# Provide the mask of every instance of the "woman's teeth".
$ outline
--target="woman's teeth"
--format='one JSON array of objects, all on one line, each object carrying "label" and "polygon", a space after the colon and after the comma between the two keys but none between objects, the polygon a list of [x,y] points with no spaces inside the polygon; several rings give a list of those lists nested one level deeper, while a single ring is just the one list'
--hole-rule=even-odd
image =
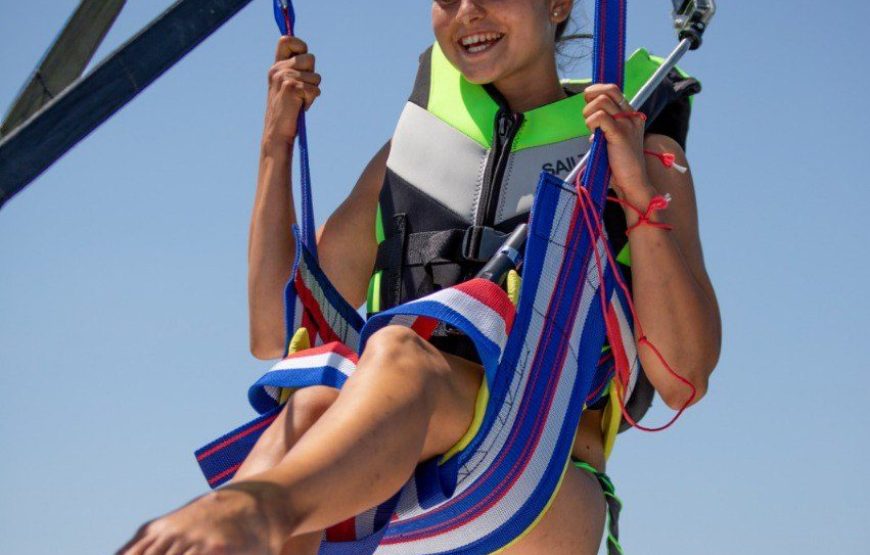
[{"label": "woman's teeth", "polygon": [[481,52],[489,48],[501,39],[504,35],[497,33],[481,33],[462,38],[459,43],[470,53],[476,53]]}]

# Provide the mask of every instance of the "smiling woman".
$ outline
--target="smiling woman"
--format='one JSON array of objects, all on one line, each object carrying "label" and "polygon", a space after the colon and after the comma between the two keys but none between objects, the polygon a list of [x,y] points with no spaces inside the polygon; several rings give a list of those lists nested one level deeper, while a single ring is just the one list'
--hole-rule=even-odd
[{"label": "smiling woman", "polygon": [[[433,29],[438,43],[448,60],[470,82],[476,84],[492,84],[503,95],[514,110],[523,111],[546,104],[564,96],[558,77],[555,61],[557,33],[568,22],[572,8],[572,1],[521,1],[503,0],[496,3],[485,2],[435,1],[432,8]],[[533,81],[539,85],[530,89],[527,85]]]},{"label": "smiling woman", "polygon": [[[255,403],[284,402],[255,423],[259,437],[246,459],[212,477],[213,486],[231,478],[229,485],[143,527],[122,553],[312,553],[337,549],[390,553],[434,553],[459,549],[445,530],[463,530],[468,552],[595,554],[605,526],[605,499],[614,499],[612,485],[603,473],[607,451],[638,357],[648,379],[670,407],[682,408],[702,397],[719,351],[719,317],[714,294],[701,257],[691,177],[659,162],[662,150],[684,167],[685,124],[669,137],[649,131],[646,115],[631,108],[618,84],[623,74],[624,5],[616,0],[598,2],[608,21],[598,38],[601,54],[595,85],[559,82],[556,64],[556,41],[573,9],[571,0],[435,0],[431,8],[436,43],[422,56],[415,87],[390,142],[375,154],[352,192],[316,235],[297,241],[288,233],[295,221],[289,171],[294,139],[305,131],[299,115],[319,98],[321,79],[305,41],[282,36],[272,65],[250,239],[249,290],[252,353],[272,359],[287,351],[282,307],[285,281],[292,280],[287,319],[298,329],[290,348],[307,349],[282,361],[251,393]],[[587,152],[593,135],[595,156],[584,188],[574,189],[551,174],[542,177],[526,260],[518,314],[497,285],[474,277],[498,251],[505,237],[528,219],[538,173],[554,161]],[[589,260],[600,257],[596,211],[611,176],[614,196],[605,219],[612,246],[630,273],[636,311],[624,291],[615,289],[614,260],[596,266]],[[686,117],[690,80],[674,73],[667,104]],[[415,519],[474,496],[484,496],[473,508],[415,527]],[[250,427],[199,452],[204,466],[229,443],[254,432]],[[490,496],[515,501],[517,518],[498,521]],[[367,299],[371,321],[360,331],[341,297],[355,307]],[[509,464],[495,464],[522,438],[537,438]],[[658,65],[643,53],[628,65],[654,71]],[[592,307],[602,324],[588,326],[579,306]],[[631,315],[643,319],[645,333],[631,336]],[[614,521],[607,549],[619,552]],[[493,424],[500,419],[514,423],[503,435]],[[520,356],[528,341],[540,348]],[[307,365],[313,357],[321,361],[316,373]],[[588,268],[572,262],[581,251]],[[519,386],[529,393],[509,402]],[[605,326],[611,346],[602,350]],[[636,91],[644,76],[627,85]]]}]

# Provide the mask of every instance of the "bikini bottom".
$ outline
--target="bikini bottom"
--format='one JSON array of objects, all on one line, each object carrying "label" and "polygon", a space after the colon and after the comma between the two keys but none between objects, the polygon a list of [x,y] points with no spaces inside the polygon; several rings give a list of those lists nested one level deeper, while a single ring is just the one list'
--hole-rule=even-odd
[{"label": "bikini bottom", "polygon": [[586,471],[595,476],[601,486],[605,499],[607,507],[607,522],[606,526],[607,542],[607,551],[608,555],[624,555],[624,552],[619,542],[619,533],[618,520],[622,505],[621,500],[616,496],[613,484],[609,477],[584,461],[577,460],[572,458],[572,462],[576,468]]}]

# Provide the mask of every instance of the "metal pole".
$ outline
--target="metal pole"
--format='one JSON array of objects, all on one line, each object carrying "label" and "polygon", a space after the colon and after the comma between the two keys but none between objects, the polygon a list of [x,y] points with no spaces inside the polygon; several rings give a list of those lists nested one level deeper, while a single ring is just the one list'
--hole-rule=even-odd
[{"label": "metal pole", "polygon": [[[636,110],[642,106],[670,72],[682,58],[692,48],[692,41],[688,39],[683,39],[669,56],[636,94],[630,102],[632,108]],[[587,153],[568,175],[565,180],[568,183],[573,183],[579,174],[585,167],[591,153]]]}]

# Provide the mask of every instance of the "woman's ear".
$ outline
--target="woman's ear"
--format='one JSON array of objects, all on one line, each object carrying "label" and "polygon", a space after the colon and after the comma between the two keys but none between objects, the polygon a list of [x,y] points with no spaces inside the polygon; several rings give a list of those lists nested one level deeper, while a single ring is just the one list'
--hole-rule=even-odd
[{"label": "woman's ear", "polygon": [[550,16],[553,23],[558,24],[565,22],[570,17],[573,6],[573,0],[551,0],[550,5]]}]

